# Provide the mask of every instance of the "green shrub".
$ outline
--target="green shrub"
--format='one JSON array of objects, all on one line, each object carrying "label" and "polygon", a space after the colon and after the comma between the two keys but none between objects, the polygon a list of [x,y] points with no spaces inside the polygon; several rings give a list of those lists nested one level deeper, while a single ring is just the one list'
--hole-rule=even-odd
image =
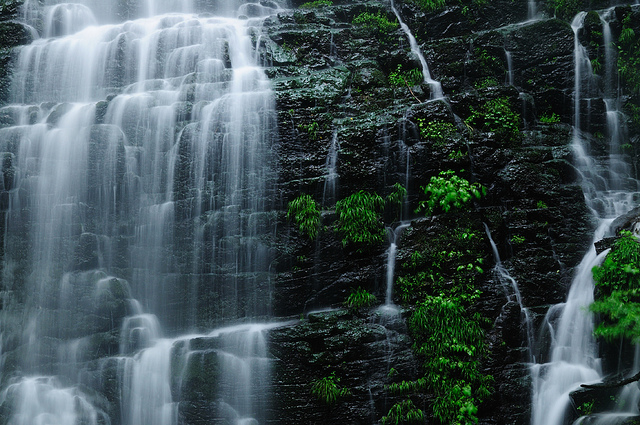
[{"label": "green shrub", "polygon": [[304,3],[298,8],[305,9],[316,9],[324,7],[332,6],[333,2],[330,0],[315,0],[313,1]]},{"label": "green shrub", "polygon": [[417,118],[418,125],[420,134],[423,139],[431,141],[437,146],[442,146],[456,134],[457,130],[454,124],[440,120],[428,121],[425,119]]},{"label": "green shrub", "polygon": [[361,309],[368,307],[374,304],[378,299],[372,294],[358,286],[358,289],[350,293],[347,298],[344,302],[345,307],[349,308],[351,310],[356,312]]},{"label": "green shrub", "polygon": [[338,386],[340,379],[335,376],[335,372],[332,372],[331,375],[314,380],[311,385],[311,393],[319,400],[328,405],[334,405],[338,400],[351,394],[350,390],[345,388],[338,388]]},{"label": "green shrub", "polygon": [[422,188],[428,200],[420,202],[416,212],[424,211],[426,215],[432,215],[437,211],[449,212],[452,208],[459,209],[463,208],[465,204],[474,198],[479,199],[481,196],[486,195],[486,189],[478,183],[469,183],[469,181],[456,175],[454,171],[450,170],[440,172],[438,176],[431,177],[430,182]]},{"label": "green shrub", "polygon": [[398,64],[396,70],[390,73],[389,77],[389,81],[392,86],[398,87],[402,87],[407,86],[407,87],[419,85],[423,82],[423,75],[421,71],[416,68],[406,71],[403,70],[401,64]]},{"label": "green shrub", "polygon": [[580,10],[582,5],[580,0],[547,0],[546,3],[548,9],[558,18],[567,20],[570,19],[577,14]]},{"label": "green shrub", "polygon": [[375,14],[368,12],[364,12],[360,14],[353,20],[353,24],[363,27],[366,30],[374,35],[385,37],[398,28],[399,24],[394,21],[390,21],[386,15],[379,11]]},{"label": "green shrub", "polygon": [[320,212],[317,204],[309,194],[302,194],[295,199],[288,203],[288,208],[287,217],[295,222],[300,232],[307,235],[312,240],[316,238],[318,233],[320,221]]},{"label": "green shrub", "polygon": [[635,236],[631,232],[623,231],[612,247],[602,264],[593,268],[593,277],[598,289],[598,296],[590,308],[593,312],[601,314],[601,321],[595,329],[595,334],[608,340],[614,340],[622,337],[630,340],[634,343],[640,342],[640,244]]},{"label": "green shrub", "polygon": [[342,242],[344,246],[350,243],[369,245],[382,242],[384,239],[384,231],[381,220],[380,214],[384,207],[384,201],[378,194],[360,191],[336,203],[336,212],[338,215],[338,230],[343,236]]},{"label": "green shrub", "polygon": [[491,100],[487,102],[477,110],[471,106],[471,115],[464,121],[467,125],[481,129],[484,131],[489,131],[512,137],[518,134],[521,124],[519,114],[513,112],[508,98],[504,97]]},{"label": "green shrub", "polygon": [[387,415],[382,418],[383,425],[398,425],[403,424],[424,423],[424,414],[421,409],[418,409],[411,400],[408,399],[401,402],[394,404],[390,409]]},{"label": "green shrub", "polygon": [[415,4],[423,10],[427,12],[432,12],[437,11],[443,9],[446,5],[446,0],[410,0]]},{"label": "green shrub", "polygon": [[558,123],[560,122],[560,118],[557,114],[552,112],[551,114],[546,114],[541,116],[540,118],[540,122],[545,123]]},{"label": "green shrub", "polygon": [[631,23],[631,14],[629,13],[622,19],[623,27],[619,36],[617,45],[618,49],[618,59],[617,64],[619,73],[627,88],[633,93],[640,93],[640,38],[636,36],[634,29],[630,27]]}]

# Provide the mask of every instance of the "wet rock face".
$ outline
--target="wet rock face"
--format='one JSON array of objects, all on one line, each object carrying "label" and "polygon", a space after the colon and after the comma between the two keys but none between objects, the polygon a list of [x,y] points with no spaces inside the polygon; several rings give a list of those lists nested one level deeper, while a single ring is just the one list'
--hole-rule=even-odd
[{"label": "wet rock face", "polygon": [[[417,378],[419,367],[411,351],[411,341],[406,334],[404,322],[401,316],[383,317],[378,312],[369,317],[358,317],[346,311],[312,313],[293,326],[269,332],[269,340],[274,362],[274,401],[270,415],[273,423],[298,423],[319,424],[334,423],[369,424],[381,418],[400,397],[389,395],[383,385]],[[341,397],[333,404],[327,404],[312,393],[312,382],[333,375],[339,388],[349,388],[349,394]]]}]

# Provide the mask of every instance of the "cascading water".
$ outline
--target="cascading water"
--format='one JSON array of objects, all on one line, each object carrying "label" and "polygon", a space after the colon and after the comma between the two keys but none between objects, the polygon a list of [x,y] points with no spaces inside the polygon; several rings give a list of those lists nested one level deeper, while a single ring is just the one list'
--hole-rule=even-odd
[{"label": "cascading water", "polygon": [[[222,373],[213,380],[218,414],[238,423],[265,422],[269,369],[263,332],[279,324],[246,325],[192,335],[183,333],[197,329],[210,329],[224,322],[269,317],[271,250],[261,241],[272,229],[269,204],[273,189],[271,141],[275,125],[274,99],[253,42],[259,38],[261,21],[277,9],[253,2],[237,5],[230,1],[199,16],[190,0],[147,0],[136,5],[118,1],[89,0],[67,3],[26,1],[23,16],[36,28],[41,21],[43,37],[20,49],[15,68],[11,104],[1,110],[13,123],[0,129],[0,151],[14,178],[2,182],[9,195],[2,274],[3,307],[0,318],[0,365],[4,365],[7,343],[13,351],[12,368],[0,368],[0,403],[11,424],[55,423],[64,424],[176,425],[183,399],[190,396],[181,384],[192,378],[200,362],[216,362]],[[13,290],[28,294],[24,300],[13,295]]]},{"label": "cascading water", "polygon": [[431,89],[431,99],[434,100],[441,99],[444,97],[441,84],[432,78],[428,65],[424,56],[421,51],[419,46],[415,38],[406,24],[405,24],[396,8],[393,0],[391,0],[391,7],[403,31],[409,40],[411,51],[418,59],[421,65],[424,83],[429,85]]},{"label": "cascading water", "polygon": [[[565,302],[551,307],[543,322],[541,336],[550,339],[550,350],[545,363],[532,365],[533,390],[532,425],[563,425],[570,415],[569,408],[569,393],[579,388],[580,384],[602,380],[602,370],[596,342],[593,336],[594,323],[592,315],[588,311],[588,307],[593,301],[594,284],[591,269],[603,259],[607,251],[597,255],[593,245],[581,261]],[[595,160],[587,154],[581,131],[581,105],[583,90],[591,87],[592,72],[586,50],[579,42],[578,33],[583,24],[586,13],[581,12],[575,18],[572,24],[574,35],[575,82],[574,93],[574,129],[573,144],[578,168],[582,174],[587,204],[599,221],[593,240],[594,243],[608,234],[611,221],[616,217],[630,210],[637,201],[637,183],[628,177],[628,168],[617,154],[621,140],[620,123],[612,112],[607,115],[611,152],[606,169],[598,167]],[[604,102],[608,105],[616,104],[615,100],[609,99]],[[606,67],[615,65],[607,62]],[[606,422],[587,422],[614,424]]]},{"label": "cascading water", "polygon": [[497,246],[494,241],[488,226],[484,223],[484,227],[491,246],[495,262],[494,273],[498,280],[504,286],[507,301],[513,301],[513,297],[520,308],[522,322],[525,328],[525,333],[527,345],[529,360],[536,362],[532,350],[534,343],[532,322],[530,317],[529,310],[523,304],[522,297],[517,282],[509,273],[505,268],[502,263]]}]

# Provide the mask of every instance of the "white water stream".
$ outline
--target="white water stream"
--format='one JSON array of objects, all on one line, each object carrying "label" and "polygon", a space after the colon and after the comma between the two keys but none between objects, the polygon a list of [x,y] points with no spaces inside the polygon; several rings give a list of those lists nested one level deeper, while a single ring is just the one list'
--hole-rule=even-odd
[{"label": "white water stream", "polygon": [[[532,414],[532,425],[564,425],[571,416],[569,400],[569,393],[579,388],[580,384],[597,382],[604,378],[597,345],[593,335],[594,323],[593,316],[587,309],[593,301],[594,284],[591,269],[601,262],[607,251],[597,255],[592,245],[578,267],[565,303],[551,306],[543,322],[542,337],[550,339],[550,350],[547,357],[543,357],[544,363],[532,364],[533,391]],[[599,167],[589,155],[581,129],[582,94],[593,82],[590,62],[585,49],[578,40],[578,33],[583,24],[586,13],[582,12],[573,19],[575,72],[574,101],[574,127],[573,146],[578,168],[582,175],[587,205],[591,208],[599,223],[593,237],[593,243],[610,234],[609,226],[613,219],[634,207],[638,201],[637,182],[628,177],[629,168],[623,161],[619,154],[620,145],[624,139],[618,112],[615,107],[617,99],[605,99],[607,110],[608,137],[610,141],[610,156],[606,167]],[[630,393],[623,396],[636,401],[614,413],[579,419],[577,423],[595,423],[612,425],[637,412],[637,388],[622,390]],[[605,67],[614,67],[613,56],[608,52]],[[611,88],[613,83],[606,83],[606,95],[615,96]],[[608,76],[614,74],[607,70]]]},{"label": "white water stream", "polygon": [[[6,222],[5,253],[2,277],[4,288],[22,289],[27,299],[16,302],[5,292],[0,320],[0,351],[9,340],[17,355],[11,376],[0,375],[0,405],[10,425],[78,424],[173,425],[179,422],[182,381],[190,377],[199,362],[213,363],[220,376],[203,386],[214,386],[217,414],[236,424],[264,423],[271,364],[266,355],[265,333],[280,323],[247,324],[194,334],[191,330],[215,327],[215,323],[269,317],[270,254],[260,238],[271,231],[267,200],[271,185],[270,145],[275,123],[274,99],[254,44],[259,37],[263,18],[275,12],[278,6],[229,1],[199,11],[190,0],[147,0],[135,3],[112,0],[79,0],[74,3],[27,0],[23,11],[26,22],[41,29],[42,38],[20,49],[15,68],[11,103],[0,110],[12,123],[0,129],[0,149],[14,171],[13,181],[2,183],[11,188]],[[120,406],[98,394],[107,387],[120,398]],[[197,311],[204,305],[211,316],[204,320]]]},{"label": "white water stream", "polygon": [[440,82],[433,80],[426,60],[416,40],[408,26],[405,24],[396,8],[393,0],[391,0],[391,7],[403,31],[406,35],[410,43],[411,52],[417,57],[421,65],[424,83],[428,84],[431,89],[431,100],[442,99],[444,96]]}]

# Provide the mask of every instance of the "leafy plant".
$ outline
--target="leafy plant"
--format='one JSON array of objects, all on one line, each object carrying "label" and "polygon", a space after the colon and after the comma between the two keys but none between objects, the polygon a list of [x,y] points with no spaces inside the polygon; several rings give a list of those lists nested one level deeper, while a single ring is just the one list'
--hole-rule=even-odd
[{"label": "leafy plant", "polygon": [[395,218],[401,217],[403,206],[404,200],[407,195],[407,190],[400,183],[395,183],[393,187],[394,189],[390,194],[386,196],[385,201],[385,205],[395,212]]},{"label": "leafy plant", "polygon": [[[475,279],[483,272],[481,268],[484,243],[481,232],[458,219],[451,219],[445,231],[429,238],[420,251],[416,251],[400,265],[396,291],[398,297],[413,307],[413,311],[408,320],[409,331],[414,339],[413,351],[423,362],[423,376],[417,380],[396,382],[386,386],[391,393],[409,395],[427,391],[433,395],[432,411],[437,422],[444,425],[457,424],[474,424],[477,420],[478,407],[489,395],[493,378],[482,372],[481,362],[486,352],[483,325],[485,321],[479,314],[471,312],[479,296]],[[439,219],[446,221],[446,216]]]},{"label": "leafy plant", "polygon": [[368,12],[363,12],[353,19],[353,24],[360,26],[372,34],[381,38],[381,40],[385,39],[391,32],[396,30],[400,25],[395,21],[390,21],[386,15],[379,11],[375,14]]},{"label": "leafy plant", "polygon": [[631,25],[631,15],[629,12],[622,20],[623,27],[619,36],[617,45],[618,51],[618,59],[617,63],[619,73],[629,89],[634,93],[640,93],[640,41]]},{"label": "leafy plant", "polygon": [[417,408],[411,400],[408,399],[401,402],[394,404],[390,409],[387,415],[382,418],[382,423],[385,425],[394,425],[418,423],[422,423],[424,420],[424,414],[422,410]]},{"label": "leafy plant", "polygon": [[518,134],[521,125],[519,114],[513,112],[508,98],[504,97],[491,100],[487,102],[477,110],[471,106],[471,115],[465,120],[465,124],[487,131],[495,132],[507,136],[512,137]]},{"label": "leafy plant", "polygon": [[546,4],[550,11],[557,17],[563,19],[569,19],[575,15],[580,10],[581,6],[581,0],[547,0]]},{"label": "leafy plant", "polygon": [[426,140],[432,141],[436,146],[445,144],[456,132],[456,127],[451,123],[439,120],[429,121],[421,118],[417,118],[418,125],[421,137]]},{"label": "leafy plant", "polygon": [[331,375],[314,380],[311,385],[311,393],[319,400],[328,405],[334,405],[338,400],[351,394],[350,390],[345,388],[339,388],[338,386],[340,379],[335,376],[335,372],[332,372]]},{"label": "leafy plant", "polygon": [[589,401],[591,402],[585,402],[578,406],[577,409],[580,413],[580,415],[585,416],[591,415],[593,411],[594,401]]},{"label": "leafy plant", "polygon": [[513,235],[511,238],[511,242],[515,244],[521,244],[525,242],[525,237],[520,235]]},{"label": "leafy plant", "polygon": [[536,207],[539,209],[547,209],[548,207],[546,203],[544,201],[540,200],[538,201],[537,202]]},{"label": "leafy plant", "polygon": [[299,7],[302,9],[316,9],[324,7],[332,6],[333,4],[334,3],[330,0],[315,0],[313,1],[304,3]]},{"label": "leafy plant", "polygon": [[378,194],[360,191],[336,203],[336,212],[338,215],[338,230],[343,236],[342,242],[344,246],[350,243],[369,245],[382,242],[384,238],[384,231],[380,217],[380,214],[384,206],[384,200]]},{"label": "leafy plant", "polygon": [[595,329],[595,334],[608,340],[614,340],[622,337],[630,340],[634,343],[640,342],[640,244],[635,236],[631,232],[622,231],[602,264],[592,269],[594,280],[598,289],[598,297],[590,307],[590,310],[601,315],[601,321]]},{"label": "leafy plant", "polygon": [[560,118],[557,114],[552,112],[551,114],[546,114],[541,116],[540,118],[540,122],[545,123],[558,123],[560,122]]},{"label": "leafy plant", "polygon": [[431,177],[430,182],[422,188],[428,200],[420,202],[416,212],[424,211],[426,215],[433,215],[438,209],[446,213],[453,208],[460,209],[468,202],[474,198],[478,199],[486,194],[486,189],[478,183],[471,183],[467,180],[456,175],[454,171],[450,170],[440,172],[438,176]]},{"label": "leafy plant", "polygon": [[311,141],[317,140],[318,136],[319,125],[315,120],[311,123],[306,125],[302,124],[298,127],[307,133]]},{"label": "leafy plant", "polygon": [[288,203],[288,207],[287,218],[294,220],[300,232],[307,235],[312,240],[317,237],[320,223],[320,212],[317,204],[309,194],[302,194]]},{"label": "leafy plant", "polygon": [[344,303],[346,307],[355,312],[363,308],[369,307],[377,301],[377,298],[372,294],[358,286],[358,289],[350,293]]},{"label": "leafy plant", "polygon": [[423,80],[423,76],[421,71],[416,68],[406,71],[402,71],[402,65],[398,63],[396,70],[392,72],[389,76],[389,80],[392,85],[397,87],[408,86],[413,86],[421,84]]}]

